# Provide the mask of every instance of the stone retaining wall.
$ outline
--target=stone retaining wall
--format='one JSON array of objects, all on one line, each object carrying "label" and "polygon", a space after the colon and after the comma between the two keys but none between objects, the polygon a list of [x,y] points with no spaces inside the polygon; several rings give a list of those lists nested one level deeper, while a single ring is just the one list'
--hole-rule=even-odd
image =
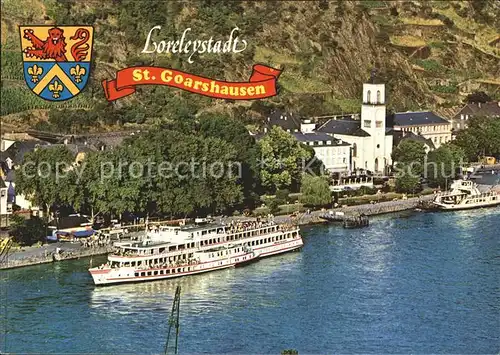
[{"label": "stone retaining wall", "polygon": [[[20,267],[41,264],[55,262],[51,253],[46,255],[37,255],[20,259],[10,259],[7,257],[0,265],[0,269],[7,269]],[[103,247],[85,248],[78,249],[74,249],[70,251],[61,251],[59,255],[61,256],[59,261],[72,259],[76,259],[84,257],[107,254],[113,250],[113,246],[107,246]]]}]

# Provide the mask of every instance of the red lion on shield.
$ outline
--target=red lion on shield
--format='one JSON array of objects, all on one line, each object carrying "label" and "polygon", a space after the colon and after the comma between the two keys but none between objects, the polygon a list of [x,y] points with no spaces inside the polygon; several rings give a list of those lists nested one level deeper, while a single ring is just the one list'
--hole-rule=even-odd
[{"label": "red lion on shield", "polygon": [[[41,59],[54,59],[57,61],[68,61],[66,54],[66,44],[63,30],[57,27],[55,27],[48,30],[48,36],[46,40],[42,40],[35,36],[33,29],[24,29],[24,38],[32,42],[33,48],[26,48],[23,52],[29,57],[35,57]],[[87,43],[90,37],[90,34],[88,30],[80,27],[71,38],[71,40],[80,40],[71,47],[71,53],[75,61],[80,61],[86,57],[88,52],[89,46]]]}]

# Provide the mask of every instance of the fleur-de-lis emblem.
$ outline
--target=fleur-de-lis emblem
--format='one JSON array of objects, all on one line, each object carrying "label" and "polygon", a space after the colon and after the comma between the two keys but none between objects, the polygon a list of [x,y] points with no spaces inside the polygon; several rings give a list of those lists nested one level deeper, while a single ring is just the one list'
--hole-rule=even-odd
[{"label": "fleur-de-lis emblem", "polygon": [[78,63],[76,66],[71,68],[70,71],[70,75],[74,76],[75,80],[75,82],[79,83],[82,81],[81,76],[84,75],[85,75],[86,71],[84,67],[81,67]]},{"label": "fleur-de-lis emblem", "polygon": [[31,81],[34,83],[38,82],[39,80],[38,76],[40,76],[43,72],[43,68],[38,66],[39,65],[35,64],[33,66],[28,68],[28,73],[31,77]]},{"label": "fleur-de-lis emblem", "polygon": [[53,98],[59,98],[60,96],[59,92],[60,93],[63,89],[63,86],[56,80],[51,84],[49,86],[49,92],[50,90],[53,94],[52,93]]}]

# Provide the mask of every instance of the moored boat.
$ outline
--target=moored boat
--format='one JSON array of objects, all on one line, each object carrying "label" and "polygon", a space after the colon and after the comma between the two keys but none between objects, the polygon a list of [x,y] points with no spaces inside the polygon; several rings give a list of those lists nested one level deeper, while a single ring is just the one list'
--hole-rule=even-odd
[{"label": "moored boat", "polygon": [[357,228],[361,228],[369,226],[369,221],[368,217],[364,214],[360,214],[359,216],[349,216],[344,219],[343,224],[344,228],[349,229]]},{"label": "moored boat", "polygon": [[89,271],[96,285],[143,281],[163,279],[195,274],[223,269],[242,265],[255,261],[260,258],[299,249],[304,245],[297,225],[279,225],[271,221],[249,221],[235,223],[229,225],[217,224],[212,224],[200,226],[184,226],[180,227],[162,226],[152,231],[148,232],[143,240],[117,243],[118,251],[109,255],[107,263],[98,267],[90,268]]},{"label": "moored boat", "polygon": [[450,187],[450,190],[436,195],[432,203],[435,209],[442,210],[461,210],[495,206],[500,205],[500,193],[492,189],[486,192],[481,192],[478,187],[477,184],[470,180],[464,180],[460,179],[453,182]]}]

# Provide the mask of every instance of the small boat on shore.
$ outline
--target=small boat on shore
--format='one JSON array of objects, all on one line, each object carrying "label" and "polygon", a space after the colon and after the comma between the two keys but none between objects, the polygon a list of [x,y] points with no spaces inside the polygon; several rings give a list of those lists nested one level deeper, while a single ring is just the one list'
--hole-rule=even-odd
[{"label": "small boat on shore", "polygon": [[460,179],[453,182],[448,191],[437,194],[431,204],[430,209],[441,210],[461,210],[495,206],[500,205],[500,193],[492,188],[486,192],[481,192],[479,189],[477,184],[470,180],[464,180]]},{"label": "small boat on shore", "polygon": [[352,216],[344,218],[343,227],[347,229],[360,228],[366,227],[369,226],[369,221],[368,217],[364,214],[360,214],[359,216]]}]

